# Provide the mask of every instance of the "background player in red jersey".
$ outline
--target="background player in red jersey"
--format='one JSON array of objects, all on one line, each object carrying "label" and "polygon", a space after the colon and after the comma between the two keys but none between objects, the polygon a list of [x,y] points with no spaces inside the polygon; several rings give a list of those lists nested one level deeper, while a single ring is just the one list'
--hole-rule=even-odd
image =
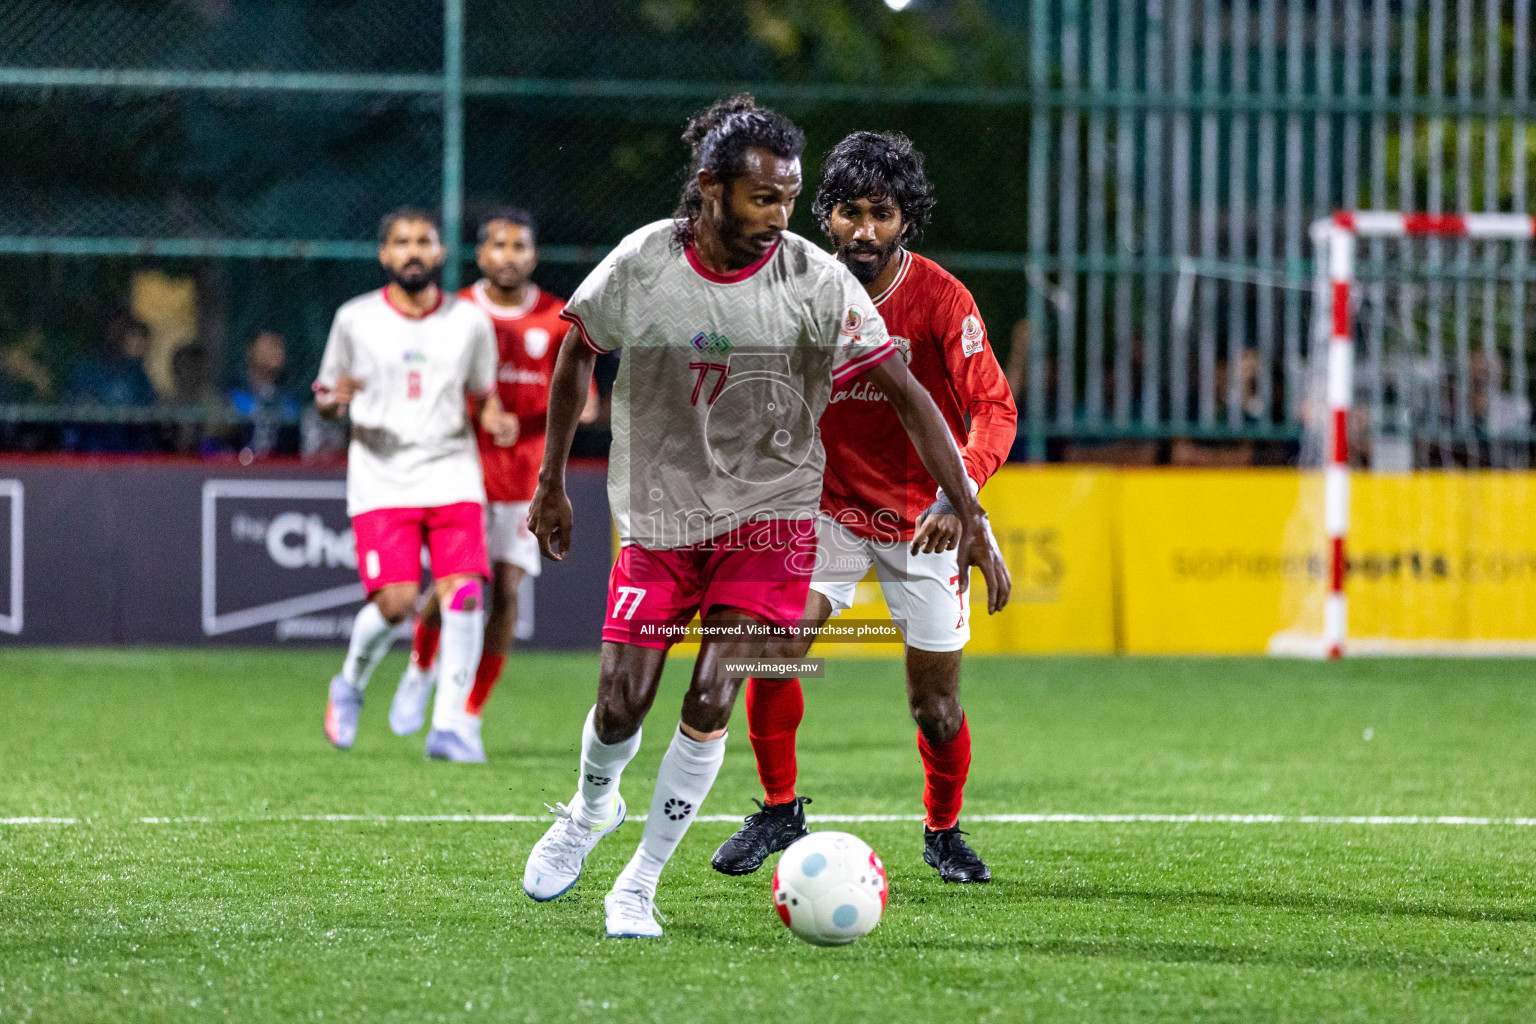
[{"label": "background player in red jersey", "polygon": [[[482,709],[500,677],[518,616],[518,590],[524,576],[538,577],[541,566],[538,546],[526,523],[543,452],[549,384],[559,344],[567,326],[560,320],[564,301],[540,289],[530,278],[537,265],[536,224],[530,212],[509,206],[487,213],[478,226],[476,260],[483,277],[459,293],[488,315],[495,329],[498,358],[497,390],[502,406],[517,422],[516,442],[507,447],[480,430],[476,431],[487,499],[486,545],[492,568],[492,585],[481,659],[462,716],[435,716],[425,749],[429,757],[458,761],[484,761],[480,729]],[[397,735],[411,735],[424,724],[426,702],[433,688],[441,616],[435,593],[418,619],[408,669],[399,683],[389,719]],[[597,414],[596,391],[592,391],[581,422],[590,422]]]},{"label": "background player in red jersey", "polygon": [[[986,882],[991,872],[964,840],[957,823],[970,761],[970,735],[959,695],[961,652],[969,636],[967,595],[956,586],[959,520],[901,430],[896,413],[879,389],[861,377],[834,392],[819,424],[827,454],[818,535],[818,559],[804,618],[818,626],[852,606],[857,583],[874,566],[893,618],[904,631],[908,698],[925,772],[925,859],[948,882]],[[866,288],[912,374],[932,395],[960,448],[970,486],[977,490],[1005,459],[1016,433],[1016,407],[969,290],[937,264],[903,247],[921,233],[934,204],[932,185],[925,178],[922,156],[903,135],[857,132],[831,151],[813,208],[842,262]],[[747,723],[767,801],[713,857],[717,871],[744,875],[806,832],[803,803],[796,795],[795,733],[804,711],[799,680],[747,679]],[[809,635],[773,644],[769,656],[802,659],[813,641]]]}]

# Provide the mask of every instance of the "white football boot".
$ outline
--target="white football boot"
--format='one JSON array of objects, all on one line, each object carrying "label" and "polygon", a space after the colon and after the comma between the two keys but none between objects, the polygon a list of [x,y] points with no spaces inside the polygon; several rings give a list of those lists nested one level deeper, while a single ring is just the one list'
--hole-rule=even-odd
[{"label": "white football boot", "polygon": [[485,763],[486,757],[481,735],[481,717],[462,715],[458,729],[432,729],[426,738],[425,753],[428,759],[465,763]]},{"label": "white football boot", "polygon": [[411,735],[421,729],[425,722],[427,705],[436,681],[436,663],[430,670],[423,671],[413,664],[409,665],[401,678],[393,698],[389,716],[389,723],[392,731],[399,736]]},{"label": "white football boot", "polygon": [[607,820],[596,828],[586,829],[573,819],[571,808],[563,804],[555,804],[556,820],[531,850],[525,866],[523,886],[528,896],[541,902],[555,899],[569,890],[579,879],[584,861],[599,840],[615,831],[625,821],[626,807],[623,797],[615,793],[613,811]]},{"label": "white football boot", "polygon": [[662,936],[663,930],[658,921],[659,913],[655,907],[653,897],[637,889],[629,888],[616,888],[605,897],[606,935],[612,938],[657,938]]}]

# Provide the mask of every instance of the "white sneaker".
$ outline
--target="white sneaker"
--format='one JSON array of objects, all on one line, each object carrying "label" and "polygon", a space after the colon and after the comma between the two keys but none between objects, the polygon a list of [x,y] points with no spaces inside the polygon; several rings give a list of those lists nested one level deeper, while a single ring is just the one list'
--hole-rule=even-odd
[{"label": "white sneaker", "polygon": [[636,889],[616,888],[605,897],[606,933],[609,938],[654,938],[662,936],[663,930],[657,919],[661,915],[656,911],[653,898],[649,895]]},{"label": "white sneaker", "polygon": [[570,806],[555,804],[556,820],[532,849],[526,862],[523,883],[524,891],[534,900],[543,902],[555,899],[570,889],[580,877],[584,860],[600,839],[612,833],[624,822],[627,807],[621,795],[615,794],[613,811],[608,820],[594,829],[587,829],[574,820]]},{"label": "white sneaker", "polygon": [[425,722],[427,704],[435,684],[436,668],[424,672],[413,664],[408,666],[401,678],[393,699],[389,715],[389,723],[392,731],[399,736],[411,735],[420,729]]}]

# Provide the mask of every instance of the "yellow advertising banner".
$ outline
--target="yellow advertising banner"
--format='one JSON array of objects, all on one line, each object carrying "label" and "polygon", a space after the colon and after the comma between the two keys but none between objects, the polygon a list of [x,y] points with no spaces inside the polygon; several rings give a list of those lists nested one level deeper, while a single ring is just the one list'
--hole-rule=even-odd
[{"label": "yellow advertising banner", "polygon": [[[1321,476],[1287,469],[1203,470],[1005,466],[981,493],[1013,578],[1013,600],[1001,614],[988,617],[983,608],[984,582],[974,573],[971,653],[1263,654],[1277,636],[1321,636],[1321,605],[1326,589]],[[1411,475],[1354,475],[1348,548],[1349,638],[1357,651],[1447,642],[1536,647],[1536,472],[1426,472]],[[879,584],[870,573],[842,622],[890,621]],[[899,656],[899,642],[818,644],[820,655]]]},{"label": "yellow advertising banner", "polygon": [[1346,590],[1349,603],[1348,635],[1355,640],[1489,642],[1536,641],[1536,502],[1536,474],[1485,471],[1356,477],[1354,481]]},{"label": "yellow advertising banner", "polygon": [[[985,610],[985,585],[979,573],[972,573],[972,638],[968,653],[1113,653],[1116,648],[1114,604],[1114,516],[1116,476],[1112,470],[1011,465],[1000,468],[980,494],[1013,579],[1012,601],[1000,614],[989,616]],[[873,572],[859,587],[856,605],[843,615],[849,620],[890,618]],[[900,645],[842,643],[821,649],[822,654],[898,654]]]},{"label": "yellow advertising banner", "polygon": [[[1326,568],[1321,476],[1287,470],[1162,470],[1125,472],[1121,478],[1119,520],[1125,653],[1263,653],[1277,634],[1320,636]],[[1500,472],[1427,472],[1397,475],[1354,474],[1347,551],[1348,645],[1363,653],[1376,649],[1408,650],[1419,644],[1533,642],[1536,634],[1536,474]]]},{"label": "yellow advertising banner", "polygon": [[1282,581],[1287,574],[1308,575],[1308,550],[1286,553],[1281,542],[1299,500],[1299,475],[1292,470],[1156,470],[1121,472],[1118,515],[1124,652],[1143,654],[1205,653],[1222,654],[1263,652],[1272,636],[1281,629]]}]

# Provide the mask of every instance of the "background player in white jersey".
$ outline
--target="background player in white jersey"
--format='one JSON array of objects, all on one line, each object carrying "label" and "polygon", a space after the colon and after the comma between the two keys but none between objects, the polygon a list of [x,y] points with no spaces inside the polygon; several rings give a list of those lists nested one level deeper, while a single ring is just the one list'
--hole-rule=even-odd
[{"label": "background player in white jersey", "polygon": [[[483,649],[459,729],[435,729],[427,734],[427,757],[453,761],[484,762],[485,752],[480,732],[482,710],[500,677],[518,617],[518,590],[524,576],[540,575],[540,551],[525,523],[543,453],[549,382],[559,341],[568,326],[559,318],[565,302],[538,287],[530,278],[538,263],[535,220],[527,211],[507,206],[490,212],[479,223],[475,258],[483,277],[459,293],[491,317],[498,349],[497,396],[515,427],[515,443],[507,446],[482,430],[476,431],[487,500],[487,544],[492,573]],[[390,726],[397,735],[408,735],[421,728],[436,676],[441,624],[440,603],[433,593],[421,613],[413,637],[410,662],[391,703]],[[594,388],[582,418],[584,423],[596,418],[599,402]]]},{"label": "background player in white jersey", "polygon": [[641,843],[605,900],[607,934],[627,937],[660,936],[653,903],[659,876],[713,783],[723,758],[726,728],[742,677],[721,662],[762,655],[761,623],[784,628],[799,621],[809,581],[824,455],[815,427],[834,387],[864,373],[891,399],[924,462],[945,489],[960,495],[959,567],[979,566],[987,580],[992,610],[1007,602],[1009,576],[965,476],[960,454],[933,401],[906,371],[865,291],[847,270],[814,244],[785,230],[801,185],[802,133],[788,119],[741,96],[717,104],[691,120],[684,134],[694,157],[677,218],[652,224],[628,236],[585,280],[564,311],[575,327],[565,337],[552,384],[547,447],[529,523],[547,557],[560,558],[571,541],[572,512],[564,491],[564,467],[596,353],[625,348],[614,392],[608,494],[622,546],[611,577],[597,700],[583,728],[579,790],[527,858],[523,887],[536,900],[554,899],[575,884],[588,851],[625,818],[619,776],[636,752],[670,644],[698,611],[705,631],[677,728],[661,765]]},{"label": "background player in white jersey", "polygon": [[481,651],[484,616],[484,581],[488,575],[483,520],[484,491],[476,445],[465,410],[468,395],[483,429],[506,444],[515,438],[515,420],[505,415],[495,394],[496,352],[491,322],[475,305],[445,294],[435,281],[446,254],[430,214],[401,208],[381,221],[379,259],[390,280],[386,287],[351,300],[338,309],[314,387],[318,412],[331,419],[350,409],[352,435],[348,451],[347,498],[354,529],[359,569],[370,600],[356,616],[344,668],[331,681],[324,723],[326,738],[343,750],[353,745],[366,683],[392,641],[395,629],[415,608],[420,585],[422,546],[427,546],[443,612],[442,677],[433,726],[458,727]]}]

